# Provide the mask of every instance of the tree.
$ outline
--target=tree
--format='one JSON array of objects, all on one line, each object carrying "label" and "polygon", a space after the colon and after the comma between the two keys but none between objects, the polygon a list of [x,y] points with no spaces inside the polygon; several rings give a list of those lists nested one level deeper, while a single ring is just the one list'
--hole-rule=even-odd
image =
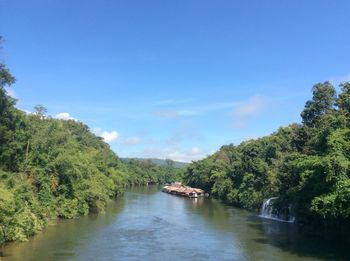
[{"label": "tree", "polygon": [[[0,63],[0,118],[4,116],[3,115],[9,108],[15,104],[15,100],[7,95],[7,93],[5,89],[6,86],[11,86],[14,82],[15,84],[15,79],[11,74],[9,70],[4,64]],[[1,41],[2,37],[0,35],[0,43]]]},{"label": "tree", "polygon": [[345,228],[350,229],[350,130],[349,126],[350,104],[350,83],[341,84],[342,90],[337,99],[334,87],[328,82],[316,84],[313,88],[313,98],[307,102],[301,115],[303,119],[303,125],[293,124],[279,130],[272,135],[254,140],[246,141],[237,146],[222,146],[218,152],[202,160],[194,162],[188,166],[184,178],[187,184],[201,187],[226,202],[245,208],[258,210],[265,199],[273,197],[278,197],[273,206],[273,211],[283,217],[288,217],[291,212],[298,222],[318,230],[332,230],[337,233],[343,232],[347,237]]},{"label": "tree", "polygon": [[344,83],[339,86],[342,88],[342,92],[339,95],[336,101],[336,103],[340,110],[344,112],[349,116],[350,112],[350,83],[348,82]]},{"label": "tree", "polygon": [[8,69],[4,64],[0,64],[0,88],[3,89],[4,87],[12,85],[15,81],[15,79],[11,74]]},{"label": "tree", "polygon": [[170,168],[174,167],[175,162],[174,161],[170,159],[166,159],[165,162],[166,160],[166,166],[168,167],[172,167]]},{"label": "tree", "polygon": [[331,112],[334,108],[335,98],[336,92],[334,87],[328,82],[320,83],[313,86],[313,96],[312,100],[307,101],[304,109],[301,115],[304,124],[309,127],[314,127],[319,119],[322,115]]},{"label": "tree", "polygon": [[[0,63],[0,89],[2,89],[13,84],[15,82],[15,78],[13,77],[8,69],[5,65],[6,64]],[[0,35],[0,49],[2,43],[3,39]]]},{"label": "tree", "polygon": [[35,114],[41,117],[42,117],[47,113],[47,109],[42,105],[38,104],[39,105],[34,106]]},{"label": "tree", "polygon": [[[15,78],[11,74],[9,70],[5,65],[0,63],[0,167],[13,170],[17,169],[19,164],[19,160],[22,156],[21,152],[23,148],[22,140],[26,138],[25,131],[25,121],[22,112],[14,107],[16,102],[16,100],[8,95],[7,94],[5,87],[11,85],[15,82]],[[20,133],[18,130],[19,125],[22,127],[22,131]],[[1,42],[1,36],[0,39]]]}]

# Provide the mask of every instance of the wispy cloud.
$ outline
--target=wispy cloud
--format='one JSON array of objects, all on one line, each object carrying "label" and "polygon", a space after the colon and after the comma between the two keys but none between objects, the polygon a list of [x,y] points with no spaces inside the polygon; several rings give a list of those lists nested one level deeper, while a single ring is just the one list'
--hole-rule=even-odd
[{"label": "wispy cloud", "polygon": [[158,111],[153,114],[155,115],[159,118],[164,119],[171,119],[175,118],[179,116],[177,112],[178,111],[172,110],[160,110],[162,111]]},{"label": "wispy cloud", "polygon": [[165,140],[165,146],[179,146],[183,143],[190,142],[188,141],[194,142],[192,141],[199,142],[203,142],[204,137],[201,135],[199,126],[195,123],[190,121],[183,121],[178,124],[177,125],[176,129],[173,130],[173,132],[168,139]]},{"label": "wispy cloud", "polygon": [[160,100],[156,102],[155,103],[155,104],[161,106],[165,106],[163,105],[167,106],[172,105],[170,106],[176,105],[188,103],[193,101],[193,99],[163,99],[165,100]]},{"label": "wispy cloud", "polygon": [[171,159],[176,161],[189,162],[199,160],[204,158],[210,154],[212,152],[202,148],[198,147],[193,147],[189,149],[185,150],[178,149],[174,148],[153,148],[149,147],[144,150],[140,156],[141,157],[151,157],[163,159]]},{"label": "wispy cloud", "polygon": [[17,95],[15,91],[11,88],[6,87],[5,89],[8,95],[13,98],[17,99]]},{"label": "wispy cloud", "polygon": [[180,110],[176,113],[180,116],[185,116],[183,117],[190,116],[195,116],[200,114],[201,113],[197,110],[185,109],[184,110]]},{"label": "wispy cloud", "polygon": [[135,136],[132,136],[134,137],[122,138],[120,139],[119,142],[120,143],[124,145],[136,145],[141,143],[141,139],[139,137]]},{"label": "wispy cloud", "polygon": [[203,106],[198,107],[198,110],[204,113],[205,112],[210,112],[222,110],[229,109],[231,109],[239,103],[236,102],[215,102],[217,103],[213,103],[207,104]]},{"label": "wispy cloud", "polygon": [[247,124],[250,119],[259,115],[267,108],[268,104],[268,100],[267,98],[262,96],[257,95],[251,97],[247,100],[239,103],[236,106],[233,113],[233,127],[238,128],[242,128],[246,127]]},{"label": "wispy cloud", "polygon": [[160,118],[165,119],[172,119],[180,117],[190,117],[202,115],[207,113],[228,109],[232,109],[236,104],[237,106],[237,102],[217,102],[215,103],[209,103],[207,104],[188,107],[172,109],[163,109],[155,112],[154,115],[155,115]]}]

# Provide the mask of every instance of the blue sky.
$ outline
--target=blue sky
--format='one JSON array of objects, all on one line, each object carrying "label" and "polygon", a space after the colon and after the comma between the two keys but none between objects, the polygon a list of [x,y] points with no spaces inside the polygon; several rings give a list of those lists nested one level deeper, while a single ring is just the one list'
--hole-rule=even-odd
[{"label": "blue sky", "polygon": [[221,145],[231,143],[237,144],[243,140],[270,134],[279,127],[294,122],[300,122],[300,113],[307,99],[311,98],[311,88],[314,83],[330,80],[335,84],[350,79],[350,1],[316,1],[278,0],[274,1],[192,0],[132,0],[116,1],[96,0],[74,1],[50,0],[32,1],[0,0],[0,33],[6,40],[1,51],[1,60],[6,63],[18,80],[10,92],[18,98],[18,107],[31,112],[35,104],[43,104],[51,116],[65,118],[73,117],[85,123],[97,134],[103,136],[117,154],[123,157],[155,157],[186,161],[197,160],[219,149]]}]

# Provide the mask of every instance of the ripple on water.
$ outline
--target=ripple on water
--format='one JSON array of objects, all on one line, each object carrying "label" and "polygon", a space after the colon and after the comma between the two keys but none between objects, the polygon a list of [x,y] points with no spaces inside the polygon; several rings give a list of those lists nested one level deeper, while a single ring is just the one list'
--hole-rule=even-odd
[{"label": "ripple on water", "polygon": [[17,244],[10,244],[0,249],[0,260],[8,261],[17,260],[113,260],[225,260],[243,261],[247,260],[290,261],[350,260],[342,257],[349,256],[341,253],[333,248],[327,248],[315,241],[300,236],[291,224],[281,223],[259,218],[253,213],[225,205],[213,199],[194,200],[177,197],[146,188],[140,188],[141,192],[136,187],[131,193],[126,192],[124,197],[115,203],[116,207],[100,215],[90,215],[76,220],[62,221],[57,227],[49,227],[42,233],[25,243]]}]

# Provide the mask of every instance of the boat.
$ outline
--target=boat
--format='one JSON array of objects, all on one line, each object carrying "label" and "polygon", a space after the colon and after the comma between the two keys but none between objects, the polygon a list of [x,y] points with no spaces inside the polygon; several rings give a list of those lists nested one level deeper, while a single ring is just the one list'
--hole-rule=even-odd
[{"label": "boat", "polygon": [[167,185],[163,187],[162,191],[166,193],[192,198],[196,198],[201,197],[208,196],[208,193],[205,193],[205,191],[201,189],[197,188],[193,188],[188,186],[185,186],[180,183],[172,183],[174,184]]}]

